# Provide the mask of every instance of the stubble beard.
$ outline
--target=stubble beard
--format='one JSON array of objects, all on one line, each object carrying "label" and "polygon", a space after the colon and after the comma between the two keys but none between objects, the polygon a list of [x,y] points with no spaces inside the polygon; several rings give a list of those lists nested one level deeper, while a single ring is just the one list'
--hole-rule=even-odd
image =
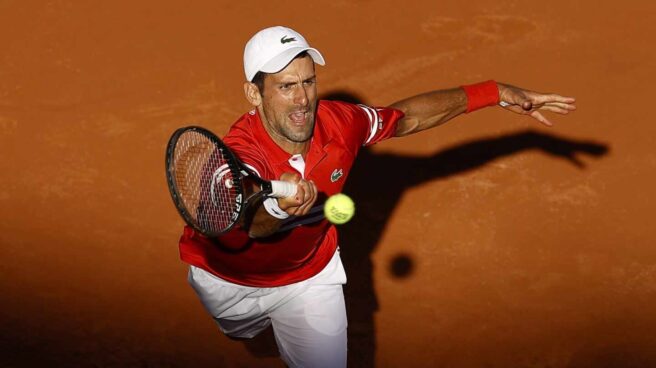
[{"label": "stubble beard", "polygon": [[303,143],[308,141],[312,137],[315,124],[315,120],[314,111],[308,112],[311,114],[308,118],[307,124],[302,131],[297,131],[293,129],[291,125],[283,124],[282,129],[282,133],[284,137],[291,141],[295,143]]},{"label": "stubble beard", "polygon": [[[293,122],[290,121],[288,114],[294,113],[294,110],[286,112],[286,113],[280,116],[275,120],[275,124],[271,124],[270,126],[277,126],[277,134],[290,142],[297,143],[304,143],[311,139],[314,130],[316,117],[316,105],[308,107],[308,115],[307,120],[302,130],[294,129]],[[274,120],[267,116],[267,120],[270,122]]]}]

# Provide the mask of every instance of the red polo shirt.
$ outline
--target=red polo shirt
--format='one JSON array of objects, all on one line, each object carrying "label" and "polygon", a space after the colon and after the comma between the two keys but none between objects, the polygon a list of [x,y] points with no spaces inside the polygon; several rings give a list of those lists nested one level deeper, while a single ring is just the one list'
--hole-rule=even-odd
[{"label": "red polo shirt", "polygon": [[[335,227],[323,218],[323,203],[318,203],[307,216],[288,218],[278,232],[268,237],[253,239],[249,238],[245,229],[237,227],[219,238],[209,239],[186,226],[179,243],[181,259],[185,262],[203,269],[223,279],[237,284],[259,287],[281,286],[305,280],[319,273],[331,259],[337,247],[337,233]],[[332,101],[319,101],[315,127],[309,150],[305,157],[304,179],[315,181],[319,192],[328,197],[341,191],[360,147],[378,142],[394,135],[397,121],[404,116],[401,111],[389,108],[377,108]],[[284,172],[297,172],[290,164],[291,155],[284,151],[273,141],[265,130],[257,112],[253,110],[240,118],[231,128],[224,140],[244,163],[255,169],[262,178],[270,180],[278,179]]]}]

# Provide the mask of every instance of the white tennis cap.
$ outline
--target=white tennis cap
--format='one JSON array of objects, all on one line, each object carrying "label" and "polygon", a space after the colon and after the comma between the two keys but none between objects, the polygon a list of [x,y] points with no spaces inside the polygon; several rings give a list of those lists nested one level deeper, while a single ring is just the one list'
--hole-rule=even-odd
[{"label": "white tennis cap", "polygon": [[251,81],[259,70],[266,73],[276,73],[283,69],[297,55],[302,52],[307,51],[316,64],[325,65],[324,59],[320,52],[314,48],[310,47],[304,37],[292,29],[280,26],[276,26],[261,30],[257,33],[247,42],[244,52],[244,67],[246,79]]}]

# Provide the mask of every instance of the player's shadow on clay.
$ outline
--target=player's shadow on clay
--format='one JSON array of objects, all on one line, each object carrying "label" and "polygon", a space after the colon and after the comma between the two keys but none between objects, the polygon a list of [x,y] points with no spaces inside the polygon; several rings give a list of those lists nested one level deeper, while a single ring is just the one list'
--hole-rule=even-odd
[{"label": "player's shadow on clay", "polygon": [[[442,149],[432,155],[403,155],[387,153],[377,153],[367,147],[361,150],[350,172],[348,181],[343,191],[351,196],[357,204],[357,213],[351,222],[339,228],[339,240],[342,260],[346,269],[348,281],[344,288],[348,315],[348,354],[349,366],[360,367],[375,367],[376,338],[373,314],[378,310],[378,301],[373,284],[373,265],[371,259],[390,218],[401,197],[406,190],[427,182],[443,179],[479,168],[495,160],[531,150],[538,150],[582,169],[586,165],[577,156],[582,154],[600,158],[610,150],[607,145],[591,141],[576,140],[532,130],[524,130],[500,136],[473,139]],[[412,256],[407,254],[399,254],[387,265],[377,265],[387,268],[391,275],[399,278],[408,277],[415,271]],[[322,99],[361,103],[361,99],[349,92],[336,92],[323,96]],[[273,341],[271,334],[262,340]],[[404,175],[394,175],[400,170]],[[259,355],[256,350],[248,349]]]}]

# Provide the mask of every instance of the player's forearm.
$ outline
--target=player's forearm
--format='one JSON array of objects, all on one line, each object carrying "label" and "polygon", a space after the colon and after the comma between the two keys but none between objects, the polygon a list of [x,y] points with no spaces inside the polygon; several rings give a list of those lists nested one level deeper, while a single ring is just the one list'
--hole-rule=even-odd
[{"label": "player's forearm", "polygon": [[302,216],[307,215],[314,205],[318,197],[317,195],[318,191],[315,184],[312,180],[307,181],[301,178],[300,174],[296,172],[287,172],[280,175],[280,180],[291,182],[296,184],[296,193],[287,197],[275,199],[270,198],[265,200],[257,209],[251,218],[247,227],[249,234],[252,238],[265,237],[273,234],[279,229],[282,224],[283,220],[291,216]]},{"label": "player's forearm", "polygon": [[462,88],[451,89],[434,91],[411,97],[393,104],[390,107],[398,109],[404,112],[405,117],[399,121],[397,125],[396,136],[400,137],[412,134],[441,125],[466,111],[467,105],[467,96]]},{"label": "player's forearm", "polygon": [[267,212],[263,205],[258,206],[248,223],[244,224],[248,231],[249,237],[254,238],[260,238],[269,236],[275,233],[280,228],[282,221],[274,217]]},{"label": "player's forearm", "polygon": [[[273,234],[278,230],[281,225],[281,219],[272,216],[266,209],[265,204],[266,198],[260,200],[260,202],[249,207],[249,211],[245,213],[241,222],[241,226],[246,229],[250,238],[262,238]],[[261,190],[254,182],[253,185],[250,189],[253,193]]]}]

